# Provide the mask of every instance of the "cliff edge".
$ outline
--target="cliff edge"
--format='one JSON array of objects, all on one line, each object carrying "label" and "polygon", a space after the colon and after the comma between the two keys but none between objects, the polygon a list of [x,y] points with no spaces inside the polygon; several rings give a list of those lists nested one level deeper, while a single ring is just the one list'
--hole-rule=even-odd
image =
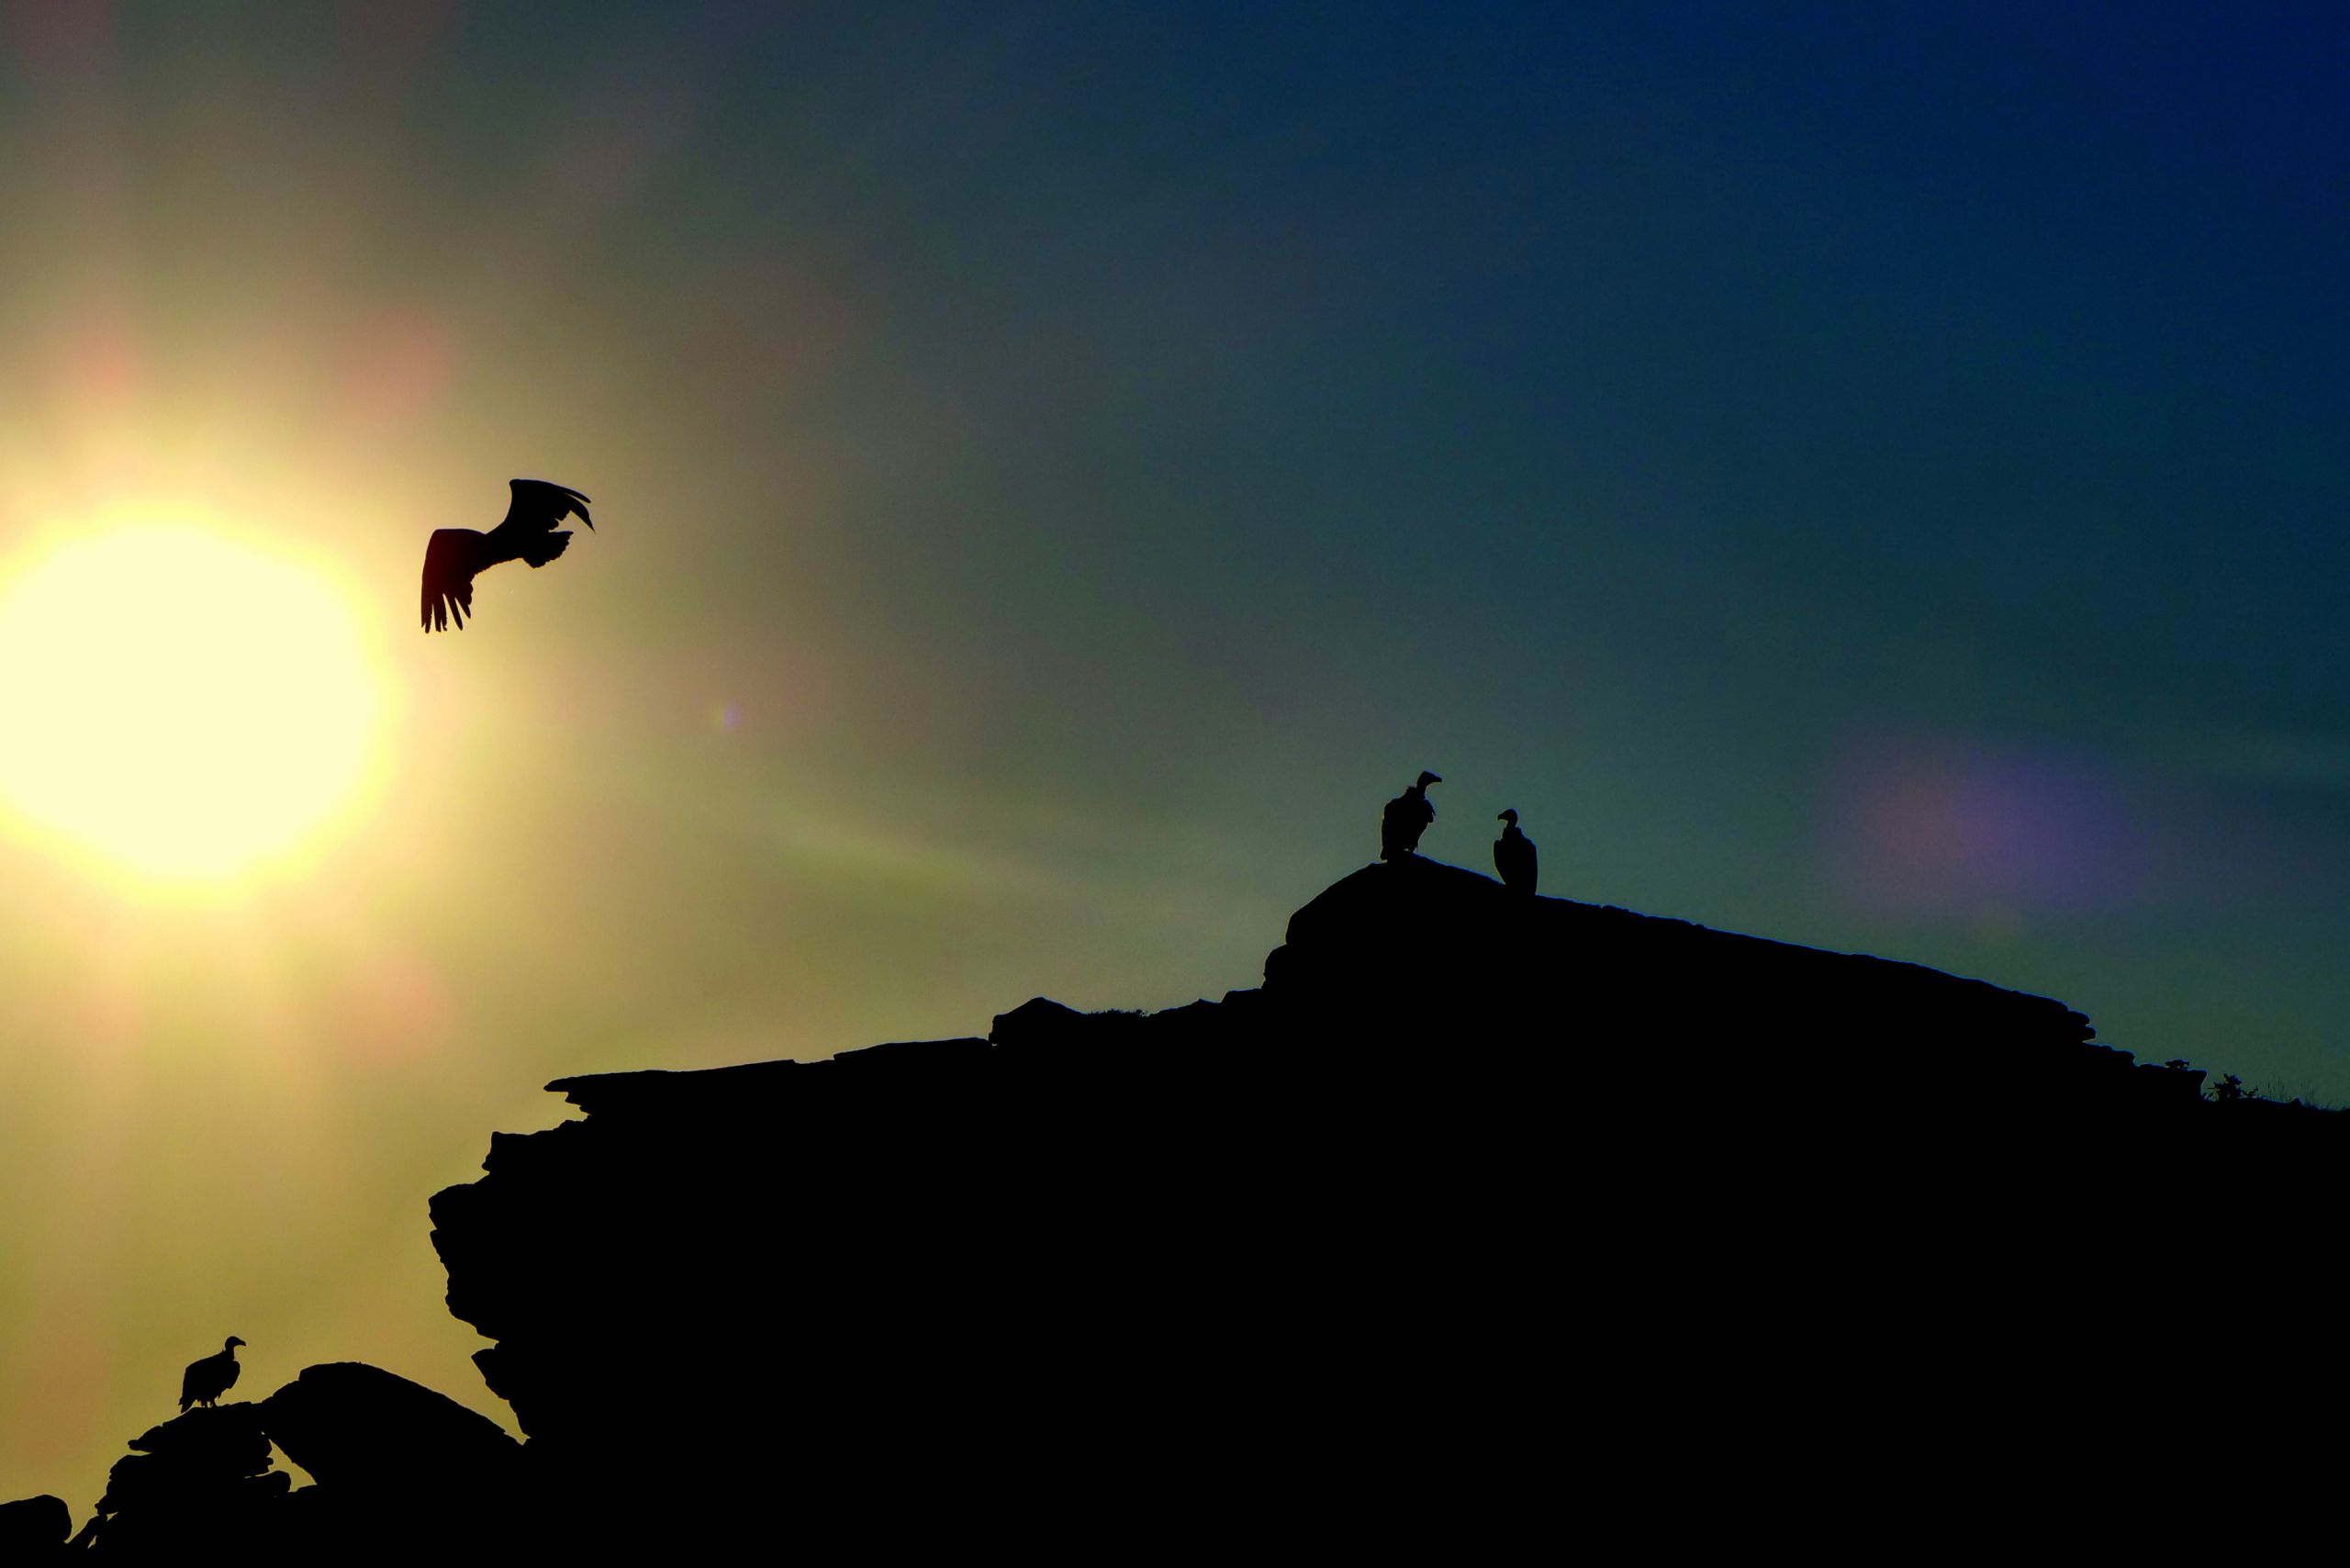
[{"label": "cliff edge", "polygon": [[2136,1066],[2061,1003],[1911,965],[1814,950],[1563,900],[1516,897],[1473,872],[1412,858],[1354,872],[1296,912],[1259,987],[1155,1014],[1082,1014],[1040,998],[996,1018],[988,1036],[884,1045],[816,1062],[582,1076],[550,1084],[587,1114],[547,1132],[494,1138],[484,1178],[431,1202],[452,1312],[498,1342],[476,1358],[530,1437],[525,1452],[585,1540],[752,1539],[888,1552],[982,1539],[1058,1554],[1134,1544],[1214,1551],[1247,1521],[1433,1553],[1505,1550],[1519,1525],[1472,1503],[1532,1462],[1503,1406],[1567,1398],[1565,1330],[1601,1280],[1617,1301],[1673,1280],[1638,1316],[1642,1335],[1702,1334],[1720,1290],[1875,1246],[1886,1279],[1932,1265],[1889,1225],[1930,1237],[1957,1211],[2009,1202],[2038,1150],[2043,1174],[2084,1155],[2084,1126],[2128,1137],[2203,1137],[2213,1124],[2198,1073]]},{"label": "cliff edge", "polygon": [[2136,1065],[2062,1003],[1912,965],[1796,946],[1569,901],[1512,895],[1485,877],[1416,857],[1352,873],[1296,912],[1259,986],[1156,1013],[1081,1014],[1040,997],[995,1018],[987,1036],[877,1046],[827,1059],[557,1080],[581,1117],[531,1136],[494,1135],[483,1177],[431,1201],[452,1312],[496,1342],[475,1358],[529,1440],[396,1375],[353,1362],[315,1366],[263,1402],[193,1409],[136,1439],[81,1533],[55,1497],[0,1506],[0,1552],[12,1561],[162,1562],[199,1540],[258,1562],[580,1560],[677,1562],[1016,1552],[1052,1560],[1275,1553],[1497,1561],[1629,1521],[1661,1543],[1911,1540],[1924,1522],[2007,1543],[2053,1489],[2088,1499],[2108,1539],[2178,1547],[2177,1511],[2143,1490],[2143,1446],[2275,1435],[2263,1463],[2314,1480],[2317,1456],[2290,1389],[2188,1365],[2181,1335],[2313,1343],[2335,1275],[2321,1235],[2348,1117],[2259,1101],[2205,1099],[2200,1071]]}]

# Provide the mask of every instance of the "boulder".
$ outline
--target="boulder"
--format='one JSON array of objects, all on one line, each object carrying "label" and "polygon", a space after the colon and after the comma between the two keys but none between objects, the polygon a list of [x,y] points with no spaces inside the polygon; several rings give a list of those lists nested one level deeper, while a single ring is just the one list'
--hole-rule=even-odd
[{"label": "boulder", "polygon": [[323,1487],[415,1494],[457,1488],[473,1494],[509,1484],[521,1446],[493,1421],[435,1391],[367,1363],[343,1362],[310,1366],[257,1406],[260,1422],[285,1456]]},{"label": "boulder", "polygon": [[500,1561],[516,1552],[522,1525],[538,1512],[524,1491],[520,1445],[495,1423],[431,1389],[365,1363],[343,1362],[311,1366],[261,1404],[262,1419],[280,1449],[317,1484],[294,1494],[280,1523],[279,1539],[297,1560],[392,1562]]},{"label": "boulder", "polygon": [[73,1528],[70,1511],[62,1498],[44,1495],[0,1504],[0,1563],[29,1563],[44,1561],[46,1555],[61,1554]]}]

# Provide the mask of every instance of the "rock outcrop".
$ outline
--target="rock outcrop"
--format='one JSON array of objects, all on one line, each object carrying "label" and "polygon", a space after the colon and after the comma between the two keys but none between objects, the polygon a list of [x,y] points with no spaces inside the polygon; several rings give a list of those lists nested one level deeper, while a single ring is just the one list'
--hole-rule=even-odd
[{"label": "rock outcrop", "polygon": [[[1365,1554],[1437,1561],[1512,1557],[1612,1511],[1664,1540],[1680,1512],[1723,1518],[1729,1540],[1907,1539],[1951,1505],[1917,1500],[1921,1475],[2061,1475],[2065,1487],[2121,1487],[2136,1432],[2256,1428],[2220,1383],[2183,1390],[2164,1334],[2117,1320],[2116,1301],[2211,1323],[2260,1258],[2260,1304],[2330,1300],[2331,1269],[2277,1246],[2250,1254],[2211,1193],[2330,1193],[2348,1117],[2201,1094],[2202,1073],[2136,1065],[2061,1003],[1901,963],[1809,949],[1556,899],[1511,897],[1486,878],[1413,857],[1352,874],[1296,912],[1258,988],[1154,1014],[1081,1014],[1040,997],[995,1018],[988,1036],[883,1045],[820,1061],[580,1076],[553,1083],[583,1114],[547,1132],[493,1137],[483,1178],[431,1199],[451,1311],[496,1342],[475,1358],[530,1440],[390,1373],[350,1362],[312,1368],[263,1402],[194,1410],[140,1437],[77,1544],[106,1562],[155,1562],[217,1541],[256,1562],[740,1561],[756,1556]],[[64,1557],[62,1506],[39,1498],[0,1508],[0,1547]],[[1819,1474],[1837,1480],[1835,1504],[1771,1527],[1770,1513]],[[271,1470],[272,1439],[316,1484]]]},{"label": "rock outcrop", "polygon": [[437,1392],[366,1363],[342,1362],[312,1366],[259,1405],[259,1417],[271,1439],[316,1483],[296,1494],[292,1536],[327,1559],[361,1542],[386,1558],[417,1562],[453,1551],[488,1556],[493,1549],[519,1540],[531,1509],[520,1484],[520,1444],[493,1422]]},{"label": "rock outcrop", "polygon": [[60,1497],[44,1495],[0,1504],[0,1563],[25,1568],[43,1568],[68,1561],[66,1544],[73,1529],[69,1506]]},{"label": "rock outcrop", "polygon": [[1058,1554],[1339,1543],[1451,1557],[1509,1546],[1477,1500],[1527,1466],[1518,1419],[1569,1401],[1560,1332],[1589,1293],[1680,1282],[1646,1310],[1642,1331],[1707,1340],[1727,1282],[1775,1279],[1871,1234],[1885,1280],[1927,1266],[1897,1225],[1931,1236],[1953,1204],[2009,1204],[2041,1129],[2057,1121],[2169,1135],[2210,1114],[2197,1074],[2137,1067],[2062,1004],[1908,965],[1794,946],[1562,900],[1514,898],[1475,873],[1413,858],[1356,872],[1296,913],[1259,988],[1156,1014],[1082,1014],[1040,998],[997,1018],[990,1035],[696,1072],[624,1072],[555,1081],[586,1119],[492,1143],[484,1178],[432,1200],[452,1312],[498,1342],[476,1359],[530,1436],[525,1457],[584,1539],[712,1551],[755,1542],[898,1552],[970,1545]]},{"label": "rock outcrop", "polygon": [[[132,1440],[132,1454],[115,1463],[94,1518],[75,1543],[98,1561],[135,1564],[180,1561],[228,1552],[258,1563],[469,1562],[489,1560],[520,1541],[532,1508],[517,1475],[520,1445],[488,1419],[423,1386],[362,1362],[313,1366],[264,1401],[194,1408]],[[313,1484],[296,1489],[291,1473],[274,1468],[273,1444],[308,1474]]]},{"label": "rock outcrop", "polygon": [[275,1546],[280,1511],[292,1483],[289,1473],[274,1470],[272,1449],[254,1404],[243,1402],[191,1409],[130,1440],[132,1454],[116,1462],[96,1509],[99,1518],[91,1532],[87,1549],[101,1561],[162,1562],[200,1541],[234,1541],[241,1548]]},{"label": "rock outcrop", "polygon": [[272,1441],[319,1484],[339,1490],[373,1491],[410,1499],[444,1493],[453,1478],[500,1489],[509,1484],[520,1446],[496,1423],[435,1391],[366,1363],[342,1362],[311,1366],[257,1406],[261,1422]]}]

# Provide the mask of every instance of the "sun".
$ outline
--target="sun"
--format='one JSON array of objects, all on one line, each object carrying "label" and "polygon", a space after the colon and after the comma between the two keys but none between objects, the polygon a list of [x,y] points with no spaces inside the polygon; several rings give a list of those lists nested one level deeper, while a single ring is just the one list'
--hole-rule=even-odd
[{"label": "sun", "polygon": [[323,574],[221,532],[184,523],[130,523],[67,538],[0,587],[0,800],[21,825],[149,880],[165,884],[222,882],[298,856],[362,792],[376,754],[385,701],[350,605]]}]

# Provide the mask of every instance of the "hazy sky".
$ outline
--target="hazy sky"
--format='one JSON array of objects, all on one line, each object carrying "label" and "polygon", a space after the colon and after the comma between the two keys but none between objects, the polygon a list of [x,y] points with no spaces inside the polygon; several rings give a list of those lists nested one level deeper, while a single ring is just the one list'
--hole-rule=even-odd
[{"label": "hazy sky", "polygon": [[[560,1073],[734,1061],[961,1033],[1040,991],[1081,1007],[1158,1007],[1252,984],[1290,910],[1374,853],[1377,808],[1424,767],[1445,774],[1427,851],[1482,869],[1503,806],[1541,844],[1547,890],[1825,946],[1887,953],[2065,999],[2120,1047],[2350,1101],[2341,958],[2350,925],[2350,631],[2344,628],[2350,26],[2336,6],[1605,5],[134,5],[0,3],[0,577],[126,514],[231,531],[339,586],[383,705],[370,791],[278,871],[197,898],[110,876],[32,830],[0,839],[0,1497],[55,1490],[85,1513],[125,1439],[172,1413],[180,1366],[237,1333],[256,1397],[319,1360],[373,1361],[490,1411],[425,1237],[428,1194],[472,1175],[492,1131],[551,1125]],[[550,569],[490,574],[462,635],[416,632],[416,574],[430,529],[496,522],[517,474],[587,491],[599,525]],[[1646,1040],[1563,1042],[1615,1093],[1639,1083]],[[219,621],[274,627],[269,604],[220,602]]]}]

